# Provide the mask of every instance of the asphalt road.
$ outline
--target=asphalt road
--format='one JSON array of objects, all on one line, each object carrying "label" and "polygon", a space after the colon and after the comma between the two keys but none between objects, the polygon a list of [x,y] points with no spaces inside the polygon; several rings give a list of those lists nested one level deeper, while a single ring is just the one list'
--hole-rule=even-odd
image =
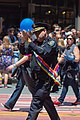
[{"label": "asphalt road", "polygon": [[[14,108],[13,107],[13,111],[11,112],[7,110],[0,105],[0,120],[25,120],[28,114],[29,109],[32,98],[32,97],[29,91],[28,92],[28,88],[25,86],[20,97],[17,102]],[[61,119],[62,120],[80,120],[80,105],[74,106],[73,106],[70,104],[76,100],[76,99],[71,87],[69,87],[69,90],[64,102],[62,106],[55,106]],[[4,88],[2,84],[2,87],[0,89],[0,103],[4,103],[8,100],[15,88],[15,85],[17,84],[11,84],[13,85],[8,85],[8,88]],[[43,109],[39,115],[38,120],[50,120],[50,118],[49,118],[47,113],[44,108]],[[60,91],[57,93],[51,93],[51,95],[53,102],[55,99],[56,101],[59,96],[61,92],[61,88]]]}]

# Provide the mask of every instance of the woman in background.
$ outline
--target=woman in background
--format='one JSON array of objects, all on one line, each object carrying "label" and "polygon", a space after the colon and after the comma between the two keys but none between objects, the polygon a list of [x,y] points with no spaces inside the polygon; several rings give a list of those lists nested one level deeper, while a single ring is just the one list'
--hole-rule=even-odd
[{"label": "woman in background", "polygon": [[[76,44],[75,39],[72,35],[68,35],[70,36],[67,36],[67,45],[65,49],[63,54],[58,58],[58,62],[60,65],[63,64],[63,69],[64,73],[63,75],[64,79],[62,91],[60,97],[59,96],[58,100],[54,101],[54,104],[57,105],[61,105],[63,102],[65,98],[68,91],[69,86],[71,86],[73,90],[73,93],[74,91],[76,97],[76,101],[73,103],[72,104],[72,105],[76,105],[80,104],[80,95],[78,86],[76,80],[76,76],[79,71],[79,67],[78,66],[80,58],[79,57],[79,50]],[[62,72],[62,69],[61,70]]]},{"label": "woman in background", "polygon": [[7,88],[7,86],[9,74],[6,70],[6,66],[7,67],[12,64],[13,48],[12,45],[10,43],[8,36],[4,36],[2,45],[0,47],[1,58],[0,65],[0,72],[1,70],[3,74],[4,72],[4,87]]}]

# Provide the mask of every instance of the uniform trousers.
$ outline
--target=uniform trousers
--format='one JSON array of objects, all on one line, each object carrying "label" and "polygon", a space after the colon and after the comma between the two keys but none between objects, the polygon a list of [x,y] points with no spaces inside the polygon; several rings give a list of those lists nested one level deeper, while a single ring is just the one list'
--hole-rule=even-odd
[{"label": "uniform trousers", "polygon": [[26,120],[36,120],[40,111],[42,110],[43,106],[45,107],[48,113],[51,120],[60,120],[60,119],[54,105],[53,101],[51,100],[50,93],[51,85],[50,81],[46,81],[44,80],[38,79],[36,82],[35,90],[36,89],[34,96],[33,94],[33,98],[31,103],[30,110],[28,116]]}]

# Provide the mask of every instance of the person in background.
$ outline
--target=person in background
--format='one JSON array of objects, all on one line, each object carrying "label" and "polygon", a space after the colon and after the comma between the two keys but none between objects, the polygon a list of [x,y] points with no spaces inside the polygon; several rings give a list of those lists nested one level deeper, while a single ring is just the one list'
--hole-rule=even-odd
[{"label": "person in background", "polygon": [[15,30],[12,26],[11,28],[8,28],[7,32],[9,39],[9,40],[11,44],[15,44],[17,41],[15,34]]},{"label": "person in background", "polygon": [[[20,52],[18,47],[19,43],[15,43],[15,45],[13,47],[13,63],[15,63],[19,60],[20,56]],[[14,73],[15,69],[14,67],[12,70],[12,75]],[[16,73],[13,77],[13,79],[16,79]]]},{"label": "person in background", "polygon": [[72,104],[72,105],[76,105],[80,104],[80,95],[78,86],[76,82],[75,77],[77,74],[79,70],[79,65],[78,67],[79,59],[79,50],[75,43],[76,43],[75,40],[72,35],[69,35],[67,38],[67,45],[65,49],[63,54],[58,58],[58,62],[59,64],[63,64],[63,68],[62,67],[61,72],[62,70],[63,69],[64,73],[64,75],[63,73],[64,77],[63,88],[60,96],[57,101],[54,101],[54,104],[57,105],[61,105],[63,102],[65,98],[68,91],[68,87],[70,86],[72,87],[76,97],[76,101],[73,103]]},{"label": "person in background", "polygon": [[71,29],[72,34],[75,38],[76,40],[77,34],[77,30],[74,28]]},{"label": "person in background", "polygon": [[[19,51],[17,45],[18,45],[18,41],[16,36],[15,35],[15,28],[14,27],[10,27],[10,29],[9,27],[7,31],[10,43],[13,45],[13,63],[16,63],[18,61],[19,57]],[[12,75],[13,73],[15,69],[13,69],[12,71]]]},{"label": "person in background", "polygon": [[0,63],[1,61],[0,65],[0,69],[2,72],[3,74],[4,72],[4,87],[7,88],[7,86],[9,74],[6,70],[6,66],[7,67],[12,64],[13,50],[13,48],[9,40],[8,36],[4,36],[2,45],[0,47],[1,56],[1,60]]},{"label": "person in background", "polygon": [[65,46],[64,41],[62,38],[59,38],[57,44],[58,42],[58,57],[60,57],[64,51],[65,50]]},{"label": "person in background", "polygon": [[[2,72],[0,72],[0,87],[2,87]],[[0,50],[0,64],[1,62],[1,55],[2,55]],[[0,40],[0,47],[2,44],[2,40]]]},{"label": "person in background", "polygon": [[[77,31],[77,35],[78,39],[77,38],[76,45],[78,46],[79,50],[79,59],[80,57],[80,31]],[[79,61],[79,70],[78,77],[77,82],[78,80],[78,84],[80,87],[80,59]]]},{"label": "person in background", "polygon": [[[13,71],[11,70],[15,68],[15,71],[14,76],[16,73],[17,80],[18,80],[15,88],[13,92],[9,98],[5,103],[1,103],[1,105],[7,109],[7,110],[12,111],[12,110],[14,107],[19,97],[20,96],[23,89],[25,85],[27,86],[29,90],[32,94],[33,95],[35,89],[35,85],[30,75],[30,73],[29,68],[30,70],[29,66],[29,62],[27,56],[24,56],[26,53],[26,51],[25,50],[21,51],[20,49],[22,49],[23,45],[24,44],[20,41],[23,40],[24,39],[22,33],[23,32],[18,32],[18,39],[20,39],[20,40],[18,47],[20,51],[20,56],[20,60],[18,61],[16,63],[18,62],[19,64],[19,61],[21,61],[21,57],[22,59],[23,55],[25,59],[23,63],[18,65],[16,69],[16,67],[14,67],[14,63],[12,66],[11,64],[12,68],[10,70],[6,69],[8,71]],[[33,22],[34,23],[32,19],[30,19],[26,18],[22,20],[20,24],[21,24],[23,25],[19,28],[23,28],[27,31],[29,28],[31,31],[32,27]],[[25,27],[26,24],[26,29]],[[25,42],[24,45],[25,47]]]}]

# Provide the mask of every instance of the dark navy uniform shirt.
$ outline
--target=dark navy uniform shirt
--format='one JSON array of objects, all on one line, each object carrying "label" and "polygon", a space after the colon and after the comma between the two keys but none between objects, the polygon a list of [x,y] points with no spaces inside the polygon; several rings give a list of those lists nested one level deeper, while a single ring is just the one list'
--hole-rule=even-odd
[{"label": "dark navy uniform shirt", "polygon": [[[35,44],[32,42],[29,44],[29,51],[27,52],[31,53],[29,52],[34,51],[43,58],[46,63],[47,63],[50,67],[52,63],[53,64],[54,59],[57,61],[57,46],[57,42],[48,36],[43,42],[42,45],[39,46]],[[37,60],[34,60],[35,64],[34,62],[34,70],[40,70],[40,68],[36,63],[35,61]],[[33,54],[33,56],[34,56],[34,55]],[[56,59],[55,59],[55,58],[56,58]]]}]

